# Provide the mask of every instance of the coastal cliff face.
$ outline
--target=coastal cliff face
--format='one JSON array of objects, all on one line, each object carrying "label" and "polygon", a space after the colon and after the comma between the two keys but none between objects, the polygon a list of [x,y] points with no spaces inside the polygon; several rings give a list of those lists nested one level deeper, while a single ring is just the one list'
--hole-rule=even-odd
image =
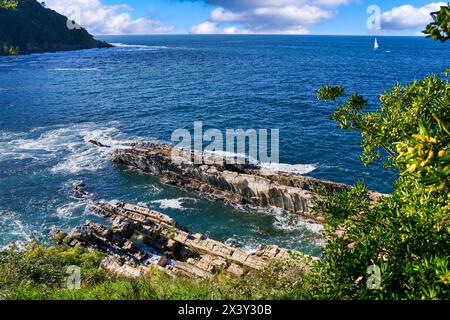
[{"label": "coastal cliff face", "polygon": [[78,50],[83,49],[112,47],[104,42],[96,40],[84,28],[70,30],[67,26],[67,18],[50,9],[46,8],[37,1],[33,0],[19,0],[16,8],[0,8],[0,55],[6,55],[25,54],[43,52]]},{"label": "coastal cliff face", "polygon": [[[312,210],[314,202],[314,196],[312,192],[315,188],[322,187],[329,191],[334,191],[338,192],[347,190],[351,187],[342,184],[296,175],[269,172],[259,168],[236,165],[210,164],[196,165],[191,163],[178,161],[174,162],[172,155],[173,147],[149,143],[140,143],[127,148],[113,150],[112,155],[112,160],[117,163],[132,167],[160,178],[165,183],[203,194],[212,198],[222,200],[232,204],[242,205],[249,204],[261,207],[275,207],[280,208],[290,213],[298,214],[319,223],[324,223],[324,217],[319,213]],[[186,159],[193,155],[179,151],[179,156]],[[379,195],[372,193],[375,200]]]}]

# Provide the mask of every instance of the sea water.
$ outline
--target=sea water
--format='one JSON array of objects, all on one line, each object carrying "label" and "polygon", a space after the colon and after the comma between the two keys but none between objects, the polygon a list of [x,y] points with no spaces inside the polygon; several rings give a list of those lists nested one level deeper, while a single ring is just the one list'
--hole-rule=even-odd
[{"label": "sea water", "polygon": [[[17,240],[45,240],[53,226],[67,230],[89,219],[99,219],[91,215],[88,207],[99,199],[125,201],[141,204],[169,215],[190,229],[250,250],[261,244],[271,243],[313,254],[319,253],[320,242],[316,238],[322,227],[276,209],[234,208],[179,189],[166,186],[153,177],[112,164],[108,158],[107,150],[90,145],[88,140],[96,140],[115,147],[136,139],[169,142],[173,130],[183,128],[192,130],[194,121],[202,121],[205,129],[280,129],[280,170],[351,184],[363,179],[372,190],[390,192],[396,176],[378,164],[366,167],[361,164],[358,157],[361,153],[358,134],[341,130],[329,118],[332,107],[316,101],[315,90],[325,84],[346,86],[347,93],[359,92],[369,99],[371,108],[378,106],[378,96],[400,81],[405,83],[432,73],[439,73],[450,66],[449,46],[418,37],[379,37],[380,49],[374,51],[372,37],[294,36],[120,36],[99,38],[118,45],[110,49],[98,49],[0,58],[0,247]],[[83,182],[91,196],[80,198],[73,193],[73,185]]]}]

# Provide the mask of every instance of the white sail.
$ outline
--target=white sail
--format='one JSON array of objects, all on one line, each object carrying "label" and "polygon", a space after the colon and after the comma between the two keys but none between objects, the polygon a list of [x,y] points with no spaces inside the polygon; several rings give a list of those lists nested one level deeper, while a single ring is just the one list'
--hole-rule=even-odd
[{"label": "white sail", "polygon": [[379,48],[379,44],[378,43],[377,38],[375,38],[374,47],[374,49],[378,49]]}]

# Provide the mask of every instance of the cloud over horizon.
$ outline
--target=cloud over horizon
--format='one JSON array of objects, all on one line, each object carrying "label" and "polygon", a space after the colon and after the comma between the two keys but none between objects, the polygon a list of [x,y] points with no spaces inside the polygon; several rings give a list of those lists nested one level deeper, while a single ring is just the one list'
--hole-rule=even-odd
[{"label": "cloud over horizon", "polygon": [[69,17],[74,20],[93,34],[113,34],[117,35],[126,34],[141,34],[164,33],[168,33],[172,31],[173,27],[165,25],[162,21],[142,17],[133,19],[131,15],[133,8],[125,4],[121,5],[104,5],[101,0],[48,0],[45,2],[47,7]]},{"label": "cloud over horizon", "polygon": [[215,7],[210,14],[209,20],[194,26],[191,29],[191,33],[200,34],[220,33],[224,34],[243,33],[288,34],[308,34],[310,26],[318,23],[323,20],[333,18],[337,13],[338,6],[347,5],[355,0],[204,0]]},{"label": "cloud over horizon", "polygon": [[[194,34],[310,34],[311,30],[315,31],[324,32],[321,23],[328,20],[336,21],[343,29],[335,30],[328,22],[326,28],[330,29],[329,33],[337,33],[356,30],[360,34],[364,34],[368,31],[363,29],[364,19],[369,18],[365,7],[366,1],[358,0],[158,0],[153,3],[157,12],[159,4],[167,17],[173,13],[178,17],[173,11],[167,11],[166,3],[175,2],[197,3],[196,10],[184,12],[182,18],[190,22],[185,24],[183,20],[177,19],[177,29],[150,15],[140,5],[138,13],[133,13],[133,7],[127,4],[128,0],[123,0],[119,2],[108,0],[46,0],[46,6],[68,16],[86,28],[90,33],[102,35],[113,34],[154,34],[178,32],[182,24],[182,32],[188,32]],[[402,34],[409,31],[413,34],[431,21],[430,13],[439,9],[446,2],[431,2],[422,6],[412,5],[413,0],[406,0],[393,8],[391,3],[387,4],[389,9],[378,14],[380,26],[377,30],[382,33],[391,34],[397,31]],[[343,22],[349,16],[348,11],[352,14],[351,19]],[[345,14],[339,17],[341,11],[345,10]],[[386,3],[380,3],[384,8]]]},{"label": "cloud over horizon", "polygon": [[420,27],[423,27],[432,21],[432,16],[431,18],[430,13],[435,11],[439,11],[440,7],[447,4],[444,2],[433,2],[418,8],[411,5],[404,5],[397,7],[392,8],[390,11],[383,12],[381,15],[381,19],[382,29],[389,30],[393,30],[412,29]]}]

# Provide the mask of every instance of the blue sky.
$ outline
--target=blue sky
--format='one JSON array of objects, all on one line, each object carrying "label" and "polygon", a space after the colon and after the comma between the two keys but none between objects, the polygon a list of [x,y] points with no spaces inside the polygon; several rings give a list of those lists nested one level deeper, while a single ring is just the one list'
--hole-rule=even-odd
[{"label": "blue sky", "polygon": [[[48,6],[66,15],[73,15],[85,27],[94,34],[132,34],[165,33],[183,34],[188,33],[221,33],[232,34],[236,33],[289,34],[375,34],[410,35],[418,34],[429,21],[429,12],[437,9],[444,2],[424,0],[275,0],[47,0]],[[376,5],[372,15],[366,12],[370,5]],[[367,26],[368,18],[373,23],[370,31]],[[80,9],[74,13],[74,6]]]}]

